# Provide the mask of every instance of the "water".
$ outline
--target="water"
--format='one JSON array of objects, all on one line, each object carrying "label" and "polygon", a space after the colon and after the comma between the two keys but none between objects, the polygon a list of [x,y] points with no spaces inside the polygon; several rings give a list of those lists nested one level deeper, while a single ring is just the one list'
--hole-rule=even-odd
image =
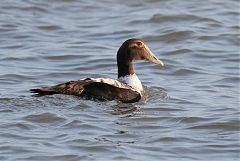
[{"label": "water", "polygon": [[[160,160],[238,160],[240,156],[239,88],[240,83],[239,68],[239,41],[239,9],[240,5],[237,0],[229,0],[187,1],[171,0],[167,1],[159,0],[121,1],[113,0],[96,1],[78,0],[57,0],[45,1],[23,0],[16,1],[10,0],[1,0],[0,5],[0,160],[7,161],[37,161],[48,160],[55,161],[102,160],[133,160],[137,161]],[[39,86],[50,85],[86,77],[107,77],[116,78],[116,52],[123,41],[133,37],[144,38],[153,52],[167,65],[163,68],[146,62],[137,62],[135,66],[136,72],[144,85],[146,92],[144,100],[133,104],[123,104],[116,101],[102,102],[87,100],[82,100],[73,96],[57,95],[41,97],[32,97],[28,90]]]}]

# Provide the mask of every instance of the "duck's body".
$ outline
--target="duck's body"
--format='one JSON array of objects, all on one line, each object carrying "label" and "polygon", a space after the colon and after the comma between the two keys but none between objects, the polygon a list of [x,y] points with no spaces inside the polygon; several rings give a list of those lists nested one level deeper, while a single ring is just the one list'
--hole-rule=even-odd
[{"label": "duck's body", "polygon": [[54,86],[38,88],[39,89],[31,89],[32,93],[37,93],[41,95],[56,94],[65,94],[74,95],[87,98],[87,99],[92,98],[102,100],[118,100],[124,102],[138,102],[141,98],[141,93],[143,89],[141,82],[137,76],[134,72],[133,65],[133,60],[147,60],[159,64],[163,66],[164,64],[157,58],[152,53],[145,43],[142,39],[130,39],[125,41],[119,49],[117,54],[118,72],[118,80],[107,78],[88,78],[80,80],[75,81],[71,81]]},{"label": "duck's body", "polygon": [[31,91],[35,93],[37,93],[41,95],[58,94],[63,94],[74,95],[86,98],[87,99],[92,99],[90,98],[101,100],[118,100],[124,102],[136,102],[140,100],[141,98],[141,93],[130,86],[126,84],[119,82],[119,81],[107,78],[86,78],[86,79],[74,81],[71,81],[54,86],[48,87],[44,87],[37,89],[32,89]]}]

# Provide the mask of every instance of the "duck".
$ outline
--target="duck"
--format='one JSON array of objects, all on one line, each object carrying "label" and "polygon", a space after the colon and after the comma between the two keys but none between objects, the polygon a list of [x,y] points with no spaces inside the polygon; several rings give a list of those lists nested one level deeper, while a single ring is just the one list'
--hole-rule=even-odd
[{"label": "duck", "polygon": [[143,60],[157,64],[164,67],[164,63],[154,55],[147,45],[143,39],[136,38],[132,38],[125,41],[120,47],[117,52],[117,61],[118,75],[118,79],[104,78],[86,78],[78,80],[70,81],[52,86],[41,87],[39,88],[30,89],[30,91],[36,95],[40,96],[45,95],[60,94],[73,95],[81,97],[80,98],[106,101],[117,100],[124,103],[131,103],[138,102],[142,97],[143,90],[144,90],[141,82],[134,70],[134,66],[133,62],[137,60]]}]

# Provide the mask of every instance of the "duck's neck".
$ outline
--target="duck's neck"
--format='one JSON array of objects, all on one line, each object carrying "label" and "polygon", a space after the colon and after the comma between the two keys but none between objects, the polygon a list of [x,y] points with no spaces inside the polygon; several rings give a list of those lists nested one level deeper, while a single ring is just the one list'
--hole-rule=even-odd
[{"label": "duck's neck", "polygon": [[133,63],[131,62],[124,62],[126,63],[119,61],[118,62],[117,66],[118,64],[118,78],[123,77],[128,75],[132,75],[134,74],[134,70]]}]

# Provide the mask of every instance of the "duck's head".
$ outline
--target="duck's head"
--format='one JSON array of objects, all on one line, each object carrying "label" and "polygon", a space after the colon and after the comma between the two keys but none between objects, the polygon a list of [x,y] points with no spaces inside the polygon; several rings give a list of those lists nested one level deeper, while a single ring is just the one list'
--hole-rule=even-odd
[{"label": "duck's head", "polygon": [[117,54],[118,72],[118,77],[120,77],[126,75],[134,74],[134,71],[132,62],[135,60],[144,60],[158,64],[162,66],[164,66],[164,63],[155,56],[151,51],[143,39],[128,39],[123,43],[119,49]]}]

